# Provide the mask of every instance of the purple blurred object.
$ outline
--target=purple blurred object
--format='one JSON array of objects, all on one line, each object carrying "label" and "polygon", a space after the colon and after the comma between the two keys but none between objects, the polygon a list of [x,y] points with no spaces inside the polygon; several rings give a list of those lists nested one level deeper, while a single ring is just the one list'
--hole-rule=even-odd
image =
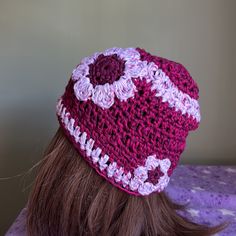
[{"label": "purple blurred object", "polygon": [[[170,182],[166,189],[164,190],[172,200],[178,203],[184,204],[188,203],[187,212],[178,211],[179,214],[186,217],[194,222],[212,226],[227,220],[231,223],[226,229],[215,235],[216,236],[236,236],[236,166],[222,166],[188,165],[179,164],[170,179]],[[24,207],[12,225],[7,232],[5,236],[25,236],[26,232],[25,223],[26,209]]]}]

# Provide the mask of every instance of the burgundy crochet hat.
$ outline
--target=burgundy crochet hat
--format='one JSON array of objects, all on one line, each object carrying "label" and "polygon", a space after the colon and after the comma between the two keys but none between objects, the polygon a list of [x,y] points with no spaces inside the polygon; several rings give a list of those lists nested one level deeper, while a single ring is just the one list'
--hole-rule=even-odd
[{"label": "burgundy crochet hat", "polygon": [[189,131],[197,129],[201,118],[198,100],[199,96],[199,88],[187,70],[182,64],[157,56],[153,55],[141,48],[118,48],[114,47],[101,52],[97,52],[90,56],[83,58],[73,71],[63,94],[57,101],[57,117],[62,128],[67,137],[79,153],[95,171],[113,185],[130,194],[139,196],[148,195],[154,192],[161,192],[168,184],[170,177],[177,165],[181,154],[186,146],[186,139]]}]

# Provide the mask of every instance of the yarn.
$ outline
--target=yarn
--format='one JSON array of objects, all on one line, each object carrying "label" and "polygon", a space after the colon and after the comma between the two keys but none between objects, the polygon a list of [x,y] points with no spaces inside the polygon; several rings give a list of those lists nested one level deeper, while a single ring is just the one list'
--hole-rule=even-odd
[{"label": "yarn", "polygon": [[140,48],[117,48],[113,47],[101,52],[97,52],[90,56],[82,59],[80,63],[73,71],[63,94],[58,100],[57,107],[57,113],[58,120],[67,137],[71,141],[78,152],[96,172],[116,187],[132,195],[141,196],[163,191],[167,185],[172,174],[186,145],[186,139],[189,132],[198,128],[200,120],[199,91],[198,86],[184,66],[179,63],[153,55]]}]

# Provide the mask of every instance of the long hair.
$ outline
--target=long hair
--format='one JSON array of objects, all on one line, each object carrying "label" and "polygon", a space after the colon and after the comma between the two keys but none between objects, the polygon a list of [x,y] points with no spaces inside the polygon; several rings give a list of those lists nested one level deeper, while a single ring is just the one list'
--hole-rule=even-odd
[{"label": "long hair", "polygon": [[177,204],[171,201],[164,192],[141,197],[130,195],[120,190],[109,183],[95,172],[78,154],[71,144],[64,135],[62,129],[59,128],[45,151],[35,182],[28,200],[27,211],[27,230],[29,236],[65,236],[69,235],[88,236],[101,236],[157,236],[174,235],[183,236],[187,235],[196,236],[200,236],[211,235],[224,229],[228,225],[227,223],[212,227],[196,224],[177,214],[176,210],[184,210],[186,206]]}]

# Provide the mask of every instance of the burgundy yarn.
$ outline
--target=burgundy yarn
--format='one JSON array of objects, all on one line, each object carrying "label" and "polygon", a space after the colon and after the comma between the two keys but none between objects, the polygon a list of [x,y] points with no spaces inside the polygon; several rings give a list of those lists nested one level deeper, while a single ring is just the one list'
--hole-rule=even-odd
[{"label": "burgundy yarn", "polygon": [[[122,102],[116,98],[114,106],[107,110],[103,110],[90,100],[85,103],[77,100],[73,92],[73,86],[74,82],[71,79],[63,97],[63,103],[67,108],[72,116],[75,120],[75,124],[79,126],[90,135],[90,137],[97,141],[98,146],[103,148],[108,153],[113,153],[112,159],[116,160],[118,164],[126,166],[127,172],[138,166],[144,164],[143,156],[146,156],[153,152],[159,155],[167,155],[171,158],[172,166],[167,174],[171,175],[173,169],[177,164],[177,160],[184,149],[185,145],[185,141],[189,128],[193,128],[196,124],[194,120],[185,116],[169,107],[167,102],[163,103],[160,98],[155,98],[155,92],[150,90],[150,84],[140,80],[134,82],[139,91],[136,95],[134,99],[129,101],[129,104]],[[120,155],[124,158],[114,159]],[[130,159],[130,156],[137,156],[133,159]]]},{"label": "burgundy yarn", "polygon": [[[94,148],[100,147],[102,150],[101,156],[108,154],[110,158],[108,163],[115,161],[120,166],[125,167],[125,174],[130,171],[133,176],[133,170],[139,166],[144,166],[146,158],[151,153],[156,153],[159,159],[163,159],[167,156],[171,161],[171,166],[168,171],[168,176],[171,176],[179,161],[180,156],[184,150],[189,131],[197,129],[199,124],[193,117],[175,110],[175,108],[169,106],[168,102],[163,102],[161,97],[155,96],[155,91],[151,89],[151,83],[137,78],[132,80],[137,89],[134,98],[122,101],[115,97],[115,103],[108,109],[103,109],[95,104],[92,100],[80,101],[76,98],[73,88],[75,82],[70,78],[62,96],[62,103],[75,121],[75,126],[78,126],[88,134],[87,139],[91,138],[95,141]],[[174,62],[167,59],[152,55],[141,48],[135,48],[141,54],[141,60],[152,61],[167,74],[173,83],[183,92],[188,94],[191,98],[198,99],[199,95],[199,90],[197,85],[188,72],[180,63]],[[89,66],[89,77],[93,86],[100,85],[107,83],[111,84],[124,74],[125,62],[115,54],[110,56],[99,55],[95,62]],[[98,164],[93,164],[84,151],[80,149],[79,145],[68,132],[58,116],[60,124],[68,138],[73,144],[84,159],[102,176],[115,186],[131,194],[140,195],[136,192],[131,192],[128,186],[124,187],[115,181],[113,177],[108,178],[105,172],[100,170]],[[158,180],[163,174],[159,167],[152,171],[148,171],[148,181],[156,184]]]},{"label": "burgundy yarn", "polygon": [[120,78],[124,73],[125,61],[121,60],[116,54],[109,56],[105,56],[101,54],[102,55],[99,55],[95,62],[89,66],[89,77],[91,82],[94,86],[99,84],[102,85],[106,83],[112,84],[112,83]]},{"label": "burgundy yarn", "polygon": [[149,170],[148,173],[148,178],[150,181],[151,182],[154,184],[157,184],[160,177],[164,175],[160,170],[160,167],[158,167],[154,170]]}]

